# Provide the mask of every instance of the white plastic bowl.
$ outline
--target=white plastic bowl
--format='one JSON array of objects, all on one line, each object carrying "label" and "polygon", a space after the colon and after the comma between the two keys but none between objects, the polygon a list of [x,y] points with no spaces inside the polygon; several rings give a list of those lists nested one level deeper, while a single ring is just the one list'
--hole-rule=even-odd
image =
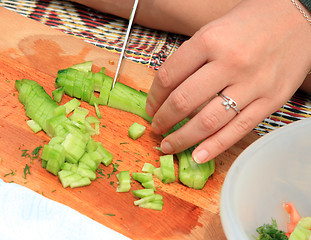
[{"label": "white plastic bowl", "polygon": [[289,219],[288,215],[281,205],[285,202],[293,202],[301,216],[311,216],[311,118],[295,122],[280,128],[260,138],[243,151],[230,168],[222,188],[220,210],[221,219],[226,237],[230,240],[241,240],[254,239],[254,236],[258,236],[255,229],[265,223],[271,223],[271,218],[276,219],[279,229],[286,230],[286,224]]}]

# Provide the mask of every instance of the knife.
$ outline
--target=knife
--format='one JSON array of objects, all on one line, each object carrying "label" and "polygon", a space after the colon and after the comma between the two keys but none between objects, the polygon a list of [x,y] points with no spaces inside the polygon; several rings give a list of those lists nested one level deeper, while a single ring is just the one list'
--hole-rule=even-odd
[{"label": "knife", "polygon": [[112,90],[113,89],[117,80],[120,68],[123,58],[125,50],[127,44],[131,29],[134,18],[138,4],[139,0],[135,0],[131,14],[129,19],[129,23],[128,25],[126,34],[120,56],[117,68],[114,78],[112,86]]}]

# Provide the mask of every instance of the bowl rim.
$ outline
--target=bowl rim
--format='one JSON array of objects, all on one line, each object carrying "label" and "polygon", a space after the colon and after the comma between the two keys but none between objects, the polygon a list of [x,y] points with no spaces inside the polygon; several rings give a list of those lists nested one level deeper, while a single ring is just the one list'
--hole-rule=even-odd
[{"label": "bowl rim", "polygon": [[287,125],[281,127],[261,137],[248,146],[235,160],[228,171],[224,181],[223,186],[221,191],[220,204],[220,217],[224,232],[228,239],[247,240],[249,239],[242,227],[240,223],[235,220],[234,214],[232,210],[232,201],[227,201],[224,199],[228,199],[234,190],[230,186],[236,182],[237,176],[234,174],[237,168],[244,164],[248,159],[244,156],[248,156],[250,152],[253,152],[265,145],[276,137],[283,135],[290,131],[294,131],[297,127],[298,128],[311,124],[311,117],[293,122]]}]

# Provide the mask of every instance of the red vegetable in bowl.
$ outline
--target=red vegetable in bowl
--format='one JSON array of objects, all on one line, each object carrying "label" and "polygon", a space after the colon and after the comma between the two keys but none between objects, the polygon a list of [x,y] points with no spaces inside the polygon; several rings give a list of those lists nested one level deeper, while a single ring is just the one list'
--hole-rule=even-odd
[{"label": "red vegetable in bowl", "polygon": [[292,202],[288,202],[283,204],[284,209],[287,211],[290,216],[290,221],[291,222],[287,223],[287,231],[288,231],[286,235],[289,237],[292,232],[293,232],[301,218],[301,217],[297,210]]}]

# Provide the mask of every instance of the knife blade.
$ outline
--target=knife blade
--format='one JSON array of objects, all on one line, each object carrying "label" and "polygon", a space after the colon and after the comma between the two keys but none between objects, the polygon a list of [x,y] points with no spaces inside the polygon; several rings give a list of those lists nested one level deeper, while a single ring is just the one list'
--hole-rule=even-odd
[{"label": "knife blade", "polygon": [[126,35],[124,41],[120,56],[118,63],[117,69],[115,74],[112,86],[112,90],[113,89],[118,78],[119,71],[121,66],[124,55],[125,50],[128,40],[131,30],[131,29],[135,15],[139,0],[135,0],[131,14],[129,19],[129,23],[127,29]]}]

